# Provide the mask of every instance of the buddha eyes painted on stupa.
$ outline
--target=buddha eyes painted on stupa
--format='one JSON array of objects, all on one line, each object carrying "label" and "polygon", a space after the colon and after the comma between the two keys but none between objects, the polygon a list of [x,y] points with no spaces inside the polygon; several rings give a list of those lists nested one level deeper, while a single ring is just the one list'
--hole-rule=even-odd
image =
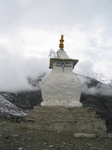
[{"label": "buddha eyes painted on stupa", "polygon": [[71,63],[69,62],[56,62],[55,66],[57,67],[61,67],[62,69],[63,72],[65,68],[69,68],[72,67]]}]

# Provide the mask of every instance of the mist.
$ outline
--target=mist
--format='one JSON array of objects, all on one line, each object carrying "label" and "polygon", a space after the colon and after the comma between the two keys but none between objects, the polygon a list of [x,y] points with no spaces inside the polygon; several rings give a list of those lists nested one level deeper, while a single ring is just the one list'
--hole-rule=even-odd
[{"label": "mist", "polygon": [[[31,78],[33,82],[41,75],[44,73],[48,73],[50,72],[49,67],[49,59],[55,55],[55,51],[54,50],[50,50],[50,54],[46,57],[39,57],[39,58],[36,56],[26,57],[26,58],[19,54],[15,54],[10,52],[5,49],[1,48],[0,53],[1,53],[0,58],[0,91],[5,91],[14,92],[28,90],[36,90],[40,88],[37,86],[32,86],[32,85],[28,83],[28,77],[30,77]],[[73,71],[78,74],[82,74],[77,76],[79,78],[81,82],[83,87],[83,91],[81,91],[88,94],[97,95],[95,94],[108,95],[112,95],[112,87],[100,83],[100,81],[96,86],[90,87],[87,85],[91,83],[91,79],[92,78],[95,78],[95,73],[93,67],[94,69],[93,63],[88,61],[79,62],[76,66]],[[87,78],[89,77],[92,77],[90,78]],[[84,76],[89,76],[87,77]]]},{"label": "mist", "polygon": [[35,57],[25,58],[19,55],[9,54],[0,57],[0,91],[7,91],[12,92],[24,90],[35,90],[35,88],[30,85],[27,80],[27,76],[31,76],[32,78],[36,78],[44,72],[48,72],[48,58],[39,58]]},{"label": "mist", "polygon": [[86,94],[95,95],[99,95],[112,96],[112,86],[104,84],[100,82],[93,78],[88,77],[80,75],[77,75],[82,85],[82,92]]}]

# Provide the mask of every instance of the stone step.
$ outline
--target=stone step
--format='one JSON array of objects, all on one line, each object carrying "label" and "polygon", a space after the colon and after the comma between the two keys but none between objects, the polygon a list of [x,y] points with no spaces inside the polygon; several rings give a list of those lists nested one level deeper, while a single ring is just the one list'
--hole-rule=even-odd
[{"label": "stone step", "polygon": [[67,107],[42,107],[38,106],[34,108],[34,110],[29,111],[29,114],[25,119],[23,123],[21,123],[21,127],[31,129],[29,128],[36,130],[50,131],[66,133],[73,133],[71,134],[77,133],[94,134],[101,135],[105,135],[106,133],[106,128],[105,123],[103,120],[99,119],[95,112],[83,107],[65,108]]},{"label": "stone step", "polygon": [[61,107],[57,108],[59,107],[56,108],[56,107],[51,108],[53,107],[35,107],[34,110],[33,110],[29,112],[29,116],[28,117],[36,118],[41,116],[45,118],[49,116],[49,118],[53,118],[52,117],[54,118],[54,116],[58,116],[56,117],[62,119],[62,118],[67,119],[76,119],[74,118],[79,119],[77,118],[82,119],[86,116],[86,120],[87,118],[91,118],[91,117],[95,119],[96,118],[98,118],[98,116],[96,116],[95,112],[92,111],[92,114],[90,110],[84,108],[82,109],[77,108],[76,110],[76,108],[72,109],[65,108]]}]

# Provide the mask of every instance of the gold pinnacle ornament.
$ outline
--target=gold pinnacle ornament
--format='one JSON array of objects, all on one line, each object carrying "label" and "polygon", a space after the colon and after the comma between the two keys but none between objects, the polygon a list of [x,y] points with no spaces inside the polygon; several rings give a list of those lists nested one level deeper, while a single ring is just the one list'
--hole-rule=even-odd
[{"label": "gold pinnacle ornament", "polygon": [[62,49],[64,48],[64,35],[61,35],[61,39],[58,41],[60,41],[59,48]]}]

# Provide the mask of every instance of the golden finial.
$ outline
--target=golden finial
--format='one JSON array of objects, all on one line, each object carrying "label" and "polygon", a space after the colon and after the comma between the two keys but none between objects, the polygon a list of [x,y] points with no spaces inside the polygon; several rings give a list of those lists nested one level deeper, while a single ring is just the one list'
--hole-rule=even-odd
[{"label": "golden finial", "polygon": [[60,41],[59,48],[62,49],[64,48],[64,35],[61,35],[61,39],[58,41]]}]

